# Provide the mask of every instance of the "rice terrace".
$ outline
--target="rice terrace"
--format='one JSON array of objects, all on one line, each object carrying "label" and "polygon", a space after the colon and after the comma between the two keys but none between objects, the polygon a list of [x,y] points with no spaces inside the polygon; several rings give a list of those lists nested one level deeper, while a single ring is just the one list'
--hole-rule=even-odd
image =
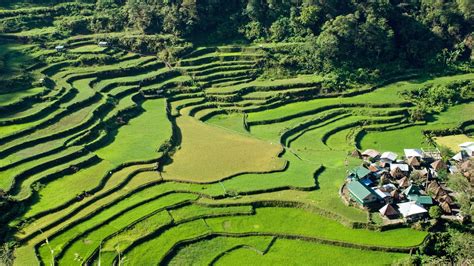
[{"label": "rice terrace", "polygon": [[0,265],[452,265],[471,265],[474,259],[472,222],[474,191],[474,3],[468,0],[396,1],[288,1],[260,0],[212,1],[177,0],[4,0],[0,4]]}]

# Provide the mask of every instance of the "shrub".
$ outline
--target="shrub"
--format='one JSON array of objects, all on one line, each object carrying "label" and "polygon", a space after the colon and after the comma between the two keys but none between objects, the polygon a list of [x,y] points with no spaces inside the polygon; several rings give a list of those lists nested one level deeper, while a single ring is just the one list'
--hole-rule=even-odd
[{"label": "shrub", "polygon": [[440,207],[438,206],[432,206],[429,210],[429,216],[434,219],[439,219],[441,217],[442,213],[442,211]]}]

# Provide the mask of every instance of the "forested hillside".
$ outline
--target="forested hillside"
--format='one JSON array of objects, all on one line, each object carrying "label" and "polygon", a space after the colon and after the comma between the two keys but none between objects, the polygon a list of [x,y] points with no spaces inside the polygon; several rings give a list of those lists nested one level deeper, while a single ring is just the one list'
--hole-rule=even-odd
[{"label": "forested hillside", "polygon": [[[17,0],[0,0],[0,265],[251,265],[414,264],[469,265],[474,259],[473,246],[474,183],[474,0]],[[413,219],[402,210],[412,203],[423,210]],[[371,207],[364,202],[372,195],[378,201]],[[387,153],[396,160],[382,161],[380,156]],[[348,185],[367,181],[352,191]],[[356,191],[369,194],[357,199]],[[422,155],[408,157],[411,151]]]}]

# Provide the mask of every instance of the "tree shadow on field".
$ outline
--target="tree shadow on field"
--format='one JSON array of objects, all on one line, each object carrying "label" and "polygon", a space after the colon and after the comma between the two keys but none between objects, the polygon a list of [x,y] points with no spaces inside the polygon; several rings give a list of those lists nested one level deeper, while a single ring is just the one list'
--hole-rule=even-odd
[{"label": "tree shadow on field", "polygon": [[177,118],[170,114],[171,107],[169,101],[168,103],[167,112],[168,120],[170,121],[172,128],[172,136],[169,142],[167,144],[170,146],[165,148],[164,153],[158,164],[158,170],[159,172],[163,172],[164,167],[173,163],[173,159],[172,157],[174,153],[178,150],[181,145],[182,141],[182,132],[178,125],[177,124],[176,119]]}]

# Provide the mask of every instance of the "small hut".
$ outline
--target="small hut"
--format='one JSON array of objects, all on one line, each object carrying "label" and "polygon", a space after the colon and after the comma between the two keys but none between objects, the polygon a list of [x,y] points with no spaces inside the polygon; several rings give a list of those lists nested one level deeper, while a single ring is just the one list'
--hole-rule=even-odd
[{"label": "small hut", "polygon": [[446,202],[450,205],[454,204],[454,202],[452,198],[449,195],[445,195],[438,199],[439,202]]},{"label": "small hut", "polygon": [[420,167],[421,164],[419,159],[417,158],[419,157],[409,157],[407,160],[408,165],[412,166],[410,167],[416,168]]},{"label": "small hut", "polygon": [[380,210],[379,208],[379,213],[383,216],[389,218],[389,219],[398,218],[399,214],[399,212],[390,204],[385,204]]},{"label": "small hut", "polygon": [[431,162],[431,166],[435,171],[439,171],[443,169],[446,169],[447,167],[446,163],[442,160],[437,160],[432,163]]},{"label": "small hut", "polygon": [[351,153],[351,157],[357,158],[361,159],[362,158],[361,155],[360,151],[356,149]]},{"label": "small hut", "polygon": [[392,177],[397,178],[395,179],[399,179],[405,177],[406,177],[405,172],[404,172],[398,167],[394,167],[396,168],[391,169],[390,173]]},{"label": "small hut", "polygon": [[63,45],[57,45],[55,48],[55,49],[57,52],[61,52],[65,51],[65,46]]},{"label": "small hut", "polygon": [[377,151],[373,149],[366,149],[361,155],[364,160],[376,160],[380,158],[380,153]]},{"label": "small hut", "polygon": [[399,187],[405,188],[410,186],[410,183],[408,177],[403,177],[402,179],[398,180]]},{"label": "small hut", "polygon": [[393,190],[390,194],[392,195],[390,196],[394,199],[392,200],[399,200],[400,198],[399,192],[397,190]]},{"label": "small hut", "polygon": [[452,212],[451,206],[446,202],[444,202],[440,204],[441,209],[442,208],[445,213],[449,214],[453,213]]}]

